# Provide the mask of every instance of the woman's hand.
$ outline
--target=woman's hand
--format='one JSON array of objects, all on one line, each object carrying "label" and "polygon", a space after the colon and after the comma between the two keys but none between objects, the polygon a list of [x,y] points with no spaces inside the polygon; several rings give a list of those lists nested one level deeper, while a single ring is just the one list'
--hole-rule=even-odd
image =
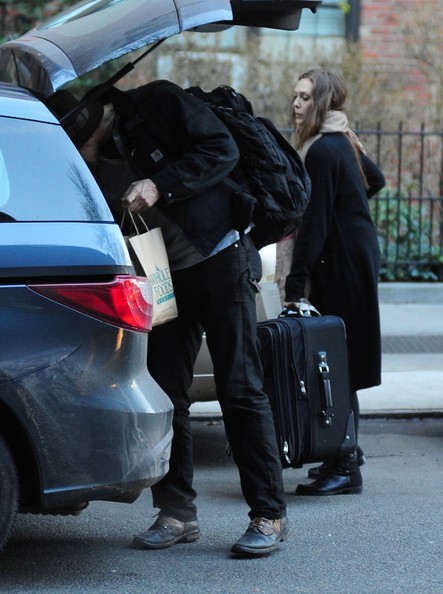
[{"label": "woman's hand", "polygon": [[286,300],[283,304],[285,315],[291,315],[304,316],[321,316],[320,312],[305,298],[302,298],[298,301],[293,301],[287,302]]},{"label": "woman's hand", "polygon": [[299,309],[300,302],[293,301],[287,302],[285,301],[283,304],[284,308],[294,311],[298,311]]}]

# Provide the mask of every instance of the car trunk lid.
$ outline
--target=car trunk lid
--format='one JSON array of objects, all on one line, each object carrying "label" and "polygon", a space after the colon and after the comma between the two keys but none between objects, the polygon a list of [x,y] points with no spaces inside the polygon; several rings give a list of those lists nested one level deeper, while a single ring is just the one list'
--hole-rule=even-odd
[{"label": "car trunk lid", "polygon": [[235,25],[266,27],[293,30],[298,28],[302,11],[306,8],[315,11],[321,0],[105,0],[88,0],[76,4],[33,29],[18,39],[6,42],[0,46],[0,79],[18,84],[45,97],[79,77],[130,52],[148,46],[186,30],[203,30],[209,25],[215,30]]}]

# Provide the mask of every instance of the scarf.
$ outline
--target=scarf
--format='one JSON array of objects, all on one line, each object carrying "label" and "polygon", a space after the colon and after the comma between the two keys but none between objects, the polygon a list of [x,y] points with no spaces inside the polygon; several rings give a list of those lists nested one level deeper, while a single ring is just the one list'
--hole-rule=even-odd
[{"label": "scarf", "polygon": [[319,134],[316,135],[308,139],[301,147],[298,152],[304,164],[306,155],[309,149],[323,134],[340,132],[345,134],[349,139],[362,153],[366,154],[365,148],[355,133],[349,128],[348,119],[345,113],[341,111],[331,110],[327,112],[326,118],[321,127]]}]

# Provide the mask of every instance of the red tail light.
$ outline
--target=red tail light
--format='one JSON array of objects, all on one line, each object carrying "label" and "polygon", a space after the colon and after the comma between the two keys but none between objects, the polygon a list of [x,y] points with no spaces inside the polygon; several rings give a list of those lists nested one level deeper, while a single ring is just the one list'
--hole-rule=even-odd
[{"label": "red tail light", "polygon": [[127,276],[116,276],[112,282],[106,283],[81,283],[57,285],[33,285],[29,288],[53,300],[83,312],[96,318],[117,326],[140,332],[149,332],[152,328],[152,287],[149,280],[145,277]]}]

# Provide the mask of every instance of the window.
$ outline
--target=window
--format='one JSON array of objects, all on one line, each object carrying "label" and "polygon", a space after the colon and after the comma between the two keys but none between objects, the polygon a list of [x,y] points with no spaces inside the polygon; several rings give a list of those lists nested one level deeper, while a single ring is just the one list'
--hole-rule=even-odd
[{"label": "window", "polygon": [[0,222],[17,221],[90,221],[113,220],[93,178],[79,153],[69,141],[61,127],[40,122],[9,118],[1,118],[0,153]]},{"label": "window", "polygon": [[8,202],[9,198],[10,188],[9,179],[5,163],[2,153],[0,149],[0,207]]},{"label": "window", "polygon": [[[300,26],[296,32],[279,31],[275,30],[262,29],[263,36],[274,50],[285,48],[289,50],[294,44],[309,49],[313,44],[322,45],[326,49],[341,40],[350,39],[356,40],[354,35],[358,34],[358,10],[361,0],[349,0],[350,11],[346,12],[342,6],[343,2],[336,0],[324,0],[315,13],[306,9],[302,11]],[[357,34],[353,29],[356,28]]]},{"label": "window", "polygon": [[315,14],[308,10],[303,10],[300,25],[296,35],[303,37],[308,37],[312,40],[317,40],[325,38],[345,38],[346,34],[346,14],[340,6],[340,2],[336,0],[324,0]]}]

